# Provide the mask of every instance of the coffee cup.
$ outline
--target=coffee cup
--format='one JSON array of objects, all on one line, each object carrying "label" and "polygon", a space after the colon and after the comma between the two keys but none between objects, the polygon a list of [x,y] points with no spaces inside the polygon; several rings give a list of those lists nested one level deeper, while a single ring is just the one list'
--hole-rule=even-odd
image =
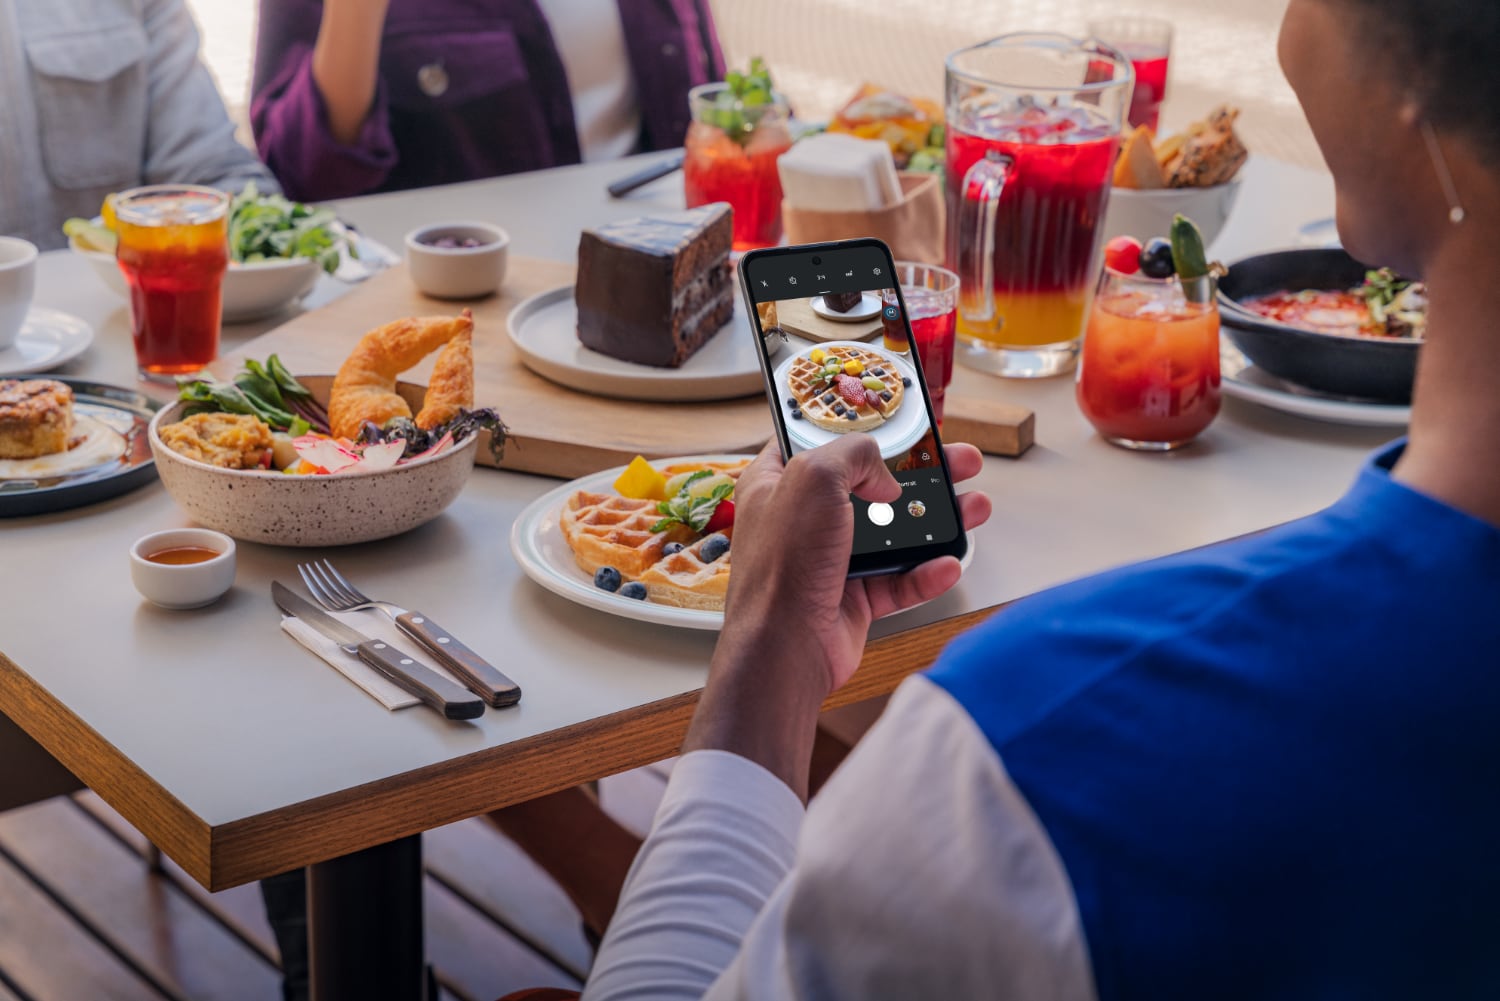
[{"label": "coffee cup", "polygon": [[10,237],[0,237],[0,352],[13,346],[29,312],[34,291],[36,263],[38,255],[36,246],[22,239]]}]

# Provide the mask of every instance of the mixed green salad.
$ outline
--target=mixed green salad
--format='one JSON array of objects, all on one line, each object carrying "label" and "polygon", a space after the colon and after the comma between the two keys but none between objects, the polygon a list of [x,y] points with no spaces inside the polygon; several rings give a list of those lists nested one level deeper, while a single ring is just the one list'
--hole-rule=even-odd
[{"label": "mixed green salad", "polygon": [[[314,259],[324,271],[331,274],[339,267],[341,252],[357,258],[353,243],[347,240],[333,210],[297,203],[278,194],[260,192],[254,182],[249,182],[231,201],[227,226],[230,261],[243,264],[298,258]],[[110,204],[107,198],[99,223],[77,217],[66,220],[62,230],[83,249],[114,253],[117,241]]]}]

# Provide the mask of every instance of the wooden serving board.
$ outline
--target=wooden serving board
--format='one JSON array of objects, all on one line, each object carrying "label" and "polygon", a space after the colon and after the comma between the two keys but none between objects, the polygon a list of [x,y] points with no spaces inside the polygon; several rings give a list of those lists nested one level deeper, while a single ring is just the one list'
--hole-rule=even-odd
[{"label": "wooden serving board", "polygon": [[[576,268],[568,263],[511,256],[502,293],[482,299],[460,302],[431,299],[414,288],[403,265],[387,269],[328,305],[302,315],[248,343],[210,367],[222,378],[234,374],[244,357],[262,359],[275,352],[294,374],[334,374],[364,333],[403,316],[453,314],[465,306],[474,312],[475,404],[496,407],[513,435],[498,463],[482,441],[477,461],[506,469],[570,479],[629,462],[637,453],[652,458],[705,453],[756,452],[772,435],[771,415],[762,393],[736,400],[694,403],[665,403],[618,400],[575,392],[536,375],[524,366],[507,333],[506,320],[511,310],[529,296],[573,282]],[[405,381],[425,384],[436,354],[402,376]],[[956,403],[951,392],[946,406],[951,414]],[[1004,444],[1008,430],[995,439]]]},{"label": "wooden serving board", "polygon": [[832,321],[819,316],[812,310],[809,298],[777,301],[777,323],[789,332],[814,342],[822,342],[843,340],[862,341],[882,332],[883,324],[879,314],[867,321],[853,322]]}]

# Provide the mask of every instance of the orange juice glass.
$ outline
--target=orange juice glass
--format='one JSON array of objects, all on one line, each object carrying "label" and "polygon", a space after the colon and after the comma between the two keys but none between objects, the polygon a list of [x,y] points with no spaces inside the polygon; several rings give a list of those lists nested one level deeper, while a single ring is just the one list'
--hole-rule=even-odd
[{"label": "orange juice glass", "polygon": [[1046,377],[1071,370],[1076,360],[1090,291],[1096,272],[1101,220],[1106,206],[1114,160],[1134,78],[1130,64],[1119,52],[1101,43],[1052,34],[1011,34],[949,55],[946,67],[947,267],[959,276],[958,336],[961,362],[997,374],[1014,377]]},{"label": "orange juice glass", "polygon": [[129,285],[134,345],[139,370],[145,378],[165,379],[196,372],[218,356],[222,281],[228,265],[227,218],[230,196],[216,189],[186,185],[156,185],[125,191],[112,200],[118,238],[117,261]]},{"label": "orange juice glass", "polygon": [[1220,410],[1219,316],[1214,299],[1214,279],[1212,275],[1187,282],[1187,293],[1177,279],[1157,280],[1105,271],[1092,306],[1079,367],[1076,391],[1081,411],[1107,441],[1130,449],[1164,451],[1185,445],[1206,429]]}]

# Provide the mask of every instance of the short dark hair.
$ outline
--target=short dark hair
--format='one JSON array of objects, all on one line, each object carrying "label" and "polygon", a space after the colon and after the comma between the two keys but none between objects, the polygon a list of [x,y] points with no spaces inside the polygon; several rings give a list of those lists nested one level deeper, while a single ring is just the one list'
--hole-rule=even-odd
[{"label": "short dark hair", "polygon": [[1339,6],[1355,11],[1370,42],[1397,57],[1389,61],[1388,71],[1399,72],[1409,68],[1412,86],[1427,119],[1440,128],[1469,137],[1487,151],[1500,155],[1500,34],[1500,3],[1495,0],[1339,0]]}]

